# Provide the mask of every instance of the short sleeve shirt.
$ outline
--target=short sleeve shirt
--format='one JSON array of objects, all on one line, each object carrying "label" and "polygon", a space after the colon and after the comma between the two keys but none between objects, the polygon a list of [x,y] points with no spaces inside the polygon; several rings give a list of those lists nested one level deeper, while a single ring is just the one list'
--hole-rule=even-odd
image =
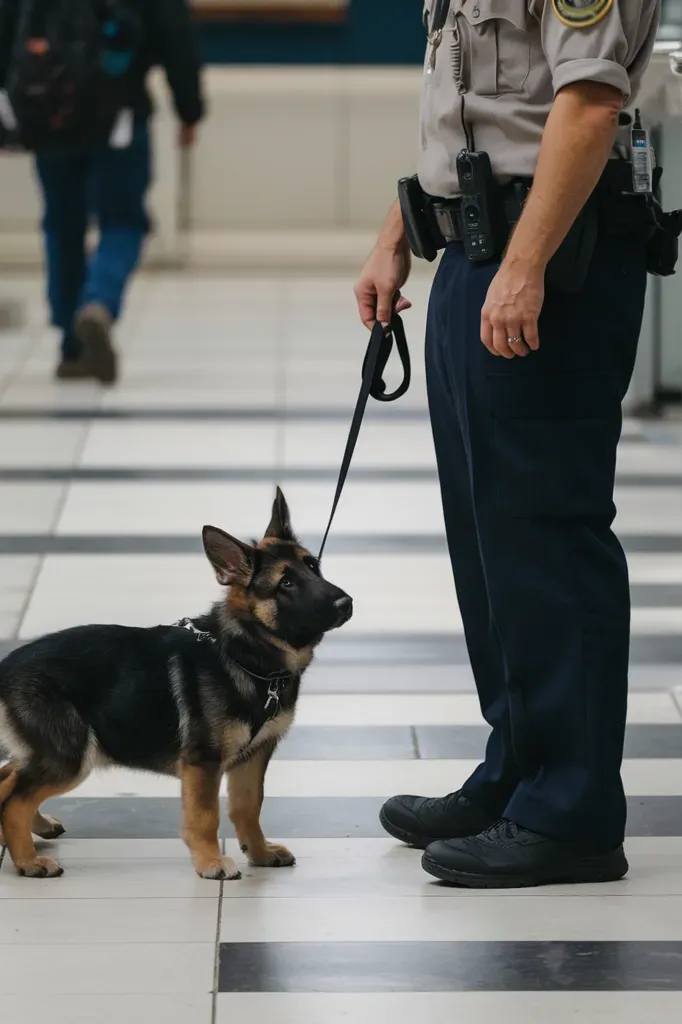
[{"label": "short sleeve shirt", "polygon": [[[470,128],[475,148],[488,152],[497,179],[533,176],[545,124],[557,91],[580,80],[603,83],[621,91],[625,104],[633,102],[653,49],[662,0],[451,0],[450,10],[432,73],[427,74],[431,47],[427,51],[421,103],[419,177],[423,188],[431,195],[449,197],[457,195],[456,156],[467,143],[462,117]],[[427,0],[426,19],[434,0]]]}]

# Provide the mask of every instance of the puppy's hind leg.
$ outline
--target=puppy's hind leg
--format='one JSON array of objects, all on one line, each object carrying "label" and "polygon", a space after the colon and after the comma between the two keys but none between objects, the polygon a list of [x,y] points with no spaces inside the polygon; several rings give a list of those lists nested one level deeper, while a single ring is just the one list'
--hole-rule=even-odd
[{"label": "puppy's hind leg", "polygon": [[63,873],[61,866],[51,858],[37,855],[32,835],[32,825],[38,808],[47,799],[64,794],[77,786],[81,780],[75,775],[51,778],[44,765],[32,761],[18,771],[12,792],[3,807],[3,824],[7,849],[19,874],[31,877],[55,877]]},{"label": "puppy's hind leg", "polygon": [[16,785],[18,776],[18,768],[11,762],[0,767],[0,846],[4,845],[4,838],[2,826],[2,812],[3,804],[8,800]]},{"label": "puppy's hind leg", "polygon": [[49,815],[45,814],[39,808],[34,815],[31,827],[32,833],[42,839],[47,840],[52,840],[57,838],[64,834],[66,830],[59,820]]}]

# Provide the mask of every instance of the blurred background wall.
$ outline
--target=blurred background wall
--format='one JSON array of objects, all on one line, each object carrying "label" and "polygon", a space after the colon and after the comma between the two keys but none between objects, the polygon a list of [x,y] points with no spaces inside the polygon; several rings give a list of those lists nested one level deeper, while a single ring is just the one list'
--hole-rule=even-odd
[{"label": "blurred background wall", "polygon": [[[208,65],[206,76],[209,115],[194,153],[181,159],[175,144],[175,123],[161,76],[153,82],[158,111],[155,122],[156,180],[151,199],[155,228],[146,264],[223,270],[357,270],[372,243],[376,230],[395,194],[395,179],[414,170],[424,41],[421,0],[196,0],[197,30]],[[647,109],[663,124],[656,144],[665,169],[664,187],[666,203],[682,205],[682,87],[669,73],[667,52],[682,40],[682,0],[664,0],[659,52],[649,79]],[[678,277],[652,284],[634,395],[649,396],[657,386],[676,394],[682,386],[682,293]],[[0,157],[0,268],[38,268],[41,260],[37,199],[30,162],[24,157]]]}]

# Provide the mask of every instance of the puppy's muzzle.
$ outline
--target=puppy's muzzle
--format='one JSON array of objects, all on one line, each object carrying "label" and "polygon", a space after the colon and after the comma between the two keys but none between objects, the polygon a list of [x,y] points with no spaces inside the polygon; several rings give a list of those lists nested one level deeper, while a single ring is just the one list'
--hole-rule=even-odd
[{"label": "puppy's muzzle", "polygon": [[334,601],[334,607],[337,613],[337,619],[335,624],[335,628],[342,626],[352,617],[353,611],[353,602],[351,596],[345,595]]}]

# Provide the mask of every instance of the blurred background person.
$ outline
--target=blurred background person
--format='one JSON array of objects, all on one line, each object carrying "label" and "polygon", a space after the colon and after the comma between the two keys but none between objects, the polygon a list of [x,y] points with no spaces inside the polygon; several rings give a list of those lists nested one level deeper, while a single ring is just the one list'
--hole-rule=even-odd
[{"label": "blurred background person", "polygon": [[[36,150],[35,163],[44,206],[43,227],[51,321],[61,332],[61,348],[55,376],[59,379],[95,378],[105,385],[114,383],[118,375],[117,354],[111,338],[112,326],[121,314],[126,285],[137,267],[150,223],[145,203],[151,177],[149,118],[153,110],[145,79],[156,63],[165,69],[180,123],[179,141],[182,148],[194,144],[196,127],[203,114],[199,57],[187,0],[81,0],[75,3],[38,0],[0,0],[0,87],[9,90],[9,119],[17,117],[19,136],[24,128],[28,147]],[[37,87],[56,88],[49,79],[58,64],[66,89],[93,93],[85,120],[63,132],[70,95],[60,107],[58,97],[38,111],[21,103]],[[91,254],[86,254],[86,231],[93,220],[99,229],[99,242]],[[93,59],[90,73],[82,71],[81,53],[89,49]],[[23,109],[28,111],[25,125],[20,117]],[[16,111],[10,105],[16,95]]]}]

